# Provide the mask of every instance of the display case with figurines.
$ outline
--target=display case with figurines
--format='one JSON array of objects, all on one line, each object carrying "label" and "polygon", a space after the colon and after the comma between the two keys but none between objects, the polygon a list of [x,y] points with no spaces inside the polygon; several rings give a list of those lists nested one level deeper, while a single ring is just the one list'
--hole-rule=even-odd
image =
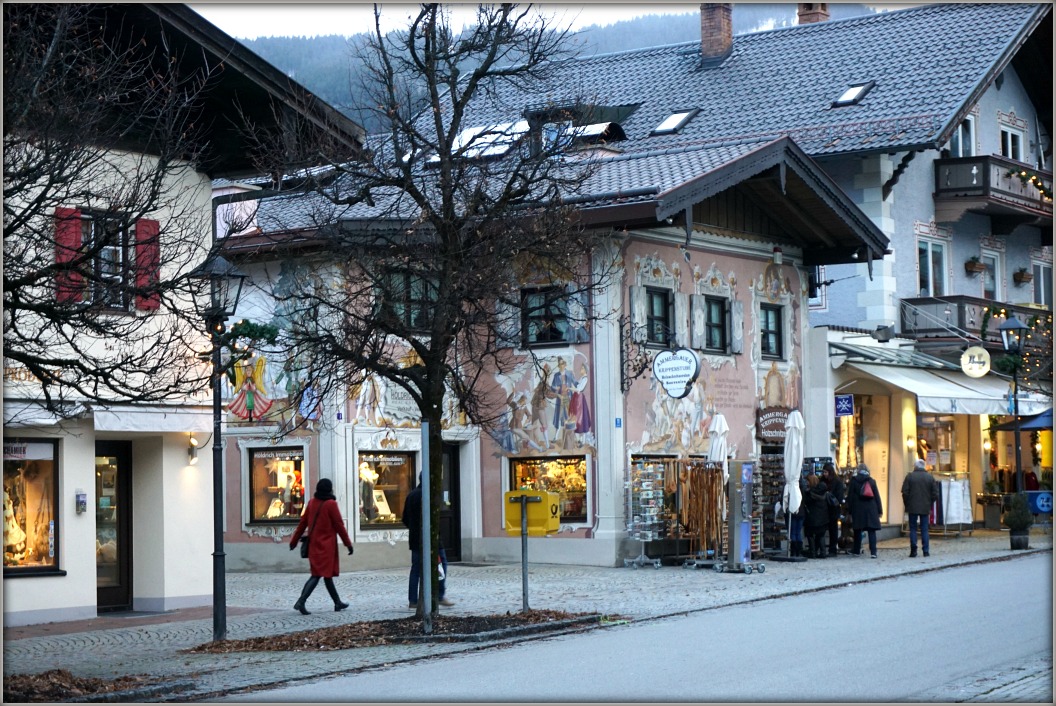
[{"label": "display case with figurines", "polygon": [[58,529],[55,509],[58,505],[56,475],[57,444],[51,441],[4,439],[3,487],[4,515],[3,535],[5,572],[34,572],[58,570]]},{"label": "display case with figurines", "polygon": [[628,479],[625,484],[627,504],[627,530],[629,538],[640,543],[640,552],[637,557],[623,560],[625,567],[637,568],[649,564],[659,569],[661,565],[660,558],[651,558],[646,555],[646,543],[662,539],[665,535],[666,520],[664,515],[665,501],[664,483],[666,467],[663,462],[644,459],[635,459],[631,465]]}]

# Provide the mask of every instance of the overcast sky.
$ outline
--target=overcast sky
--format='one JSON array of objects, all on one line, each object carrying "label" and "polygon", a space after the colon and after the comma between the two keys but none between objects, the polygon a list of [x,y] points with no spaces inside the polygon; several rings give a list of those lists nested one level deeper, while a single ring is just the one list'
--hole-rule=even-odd
[{"label": "overcast sky", "polygon": [[[372,26],[372,4],[355,2],[296,4],[251,2],[243,3],[205,3],[191,3],[190,7],[229,35],[243,39],[271,36],[351,35],[368,31]],[[699,12],[699,3],[653,4],[636,2],[585,4],[544,3],[539,6],[553,14],[560,25],[569,24],[575,29],[592,24],[604,25],[644,15]],[[407,18],[419,7],[414,4],[384,4],[383,13],[389,20],[389,26],[382,26],[386,31],[407,26]],[[460,16],[472,19],[476,4],[452,4],[456,23]]]}]

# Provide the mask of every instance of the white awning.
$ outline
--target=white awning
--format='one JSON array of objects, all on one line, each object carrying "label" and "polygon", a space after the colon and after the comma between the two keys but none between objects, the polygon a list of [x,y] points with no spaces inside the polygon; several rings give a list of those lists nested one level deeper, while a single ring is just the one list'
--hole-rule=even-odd
[{"label": "white awning", "polygon": [[[874,378],[912,393],[917,397],[918,412],[940,414],[1004,415],[1009,413],[1010,386],[1007,381],[995,377],[971,378],[962,373],[950,370],[936,370],[899,366],[855,363],[848,362],[848,366]],[[1021,415],[1039,413],[1050,404],[1021,392],[1019,402]]]},{"label": "white awning", "polygon": [[3,402],[3,423],[5,427],[12,428],[47,427],[57,425],[65,419],[73,419],[84,412],[84,406],[76,404],[68,405],[66,414],[62,415],[46,410],[42,404],[34,401],[5,400]]},{"label": "white awning", "polygon": [[143,406],[115,407],[94,410],[95,430],[100,431],[143,432],[210,432],[213,428],[211,409],[202,408]]}]

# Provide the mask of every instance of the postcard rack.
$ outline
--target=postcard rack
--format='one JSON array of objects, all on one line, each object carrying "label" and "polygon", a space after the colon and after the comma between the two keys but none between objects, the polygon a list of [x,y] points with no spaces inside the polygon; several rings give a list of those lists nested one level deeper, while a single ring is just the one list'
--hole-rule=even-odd
[{"label": "postcard rack", "polygon": [[624,566],[636,569],[650,564],[656,569],[661,568],[662,563],[660,558],[651,558],[646,555],[646,543],[661,539],[664,535],[664,482],[665,468],[663,464],[640,460],[634,462],[630,469],[630,476],[625,485],[627,493],[627,529],[630,539],[640,542],[640,554],[634,558],[624,559]]}]

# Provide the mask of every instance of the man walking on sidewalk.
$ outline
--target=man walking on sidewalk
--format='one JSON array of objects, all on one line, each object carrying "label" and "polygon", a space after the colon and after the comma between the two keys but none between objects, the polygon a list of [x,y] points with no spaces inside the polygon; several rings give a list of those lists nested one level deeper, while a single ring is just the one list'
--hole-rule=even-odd
[{"label": "man walking on sidewalk", "polygon": [[938,498],[938,487],[934,477],[927,471],[924,459],[918,459],[915,463],[914,470],[906,476],[902,485],[901,494],[909,520],[910,557],[917,557],[917,530],[919,522],[924,557],[929,557],[929,518],[932,505]]}]

